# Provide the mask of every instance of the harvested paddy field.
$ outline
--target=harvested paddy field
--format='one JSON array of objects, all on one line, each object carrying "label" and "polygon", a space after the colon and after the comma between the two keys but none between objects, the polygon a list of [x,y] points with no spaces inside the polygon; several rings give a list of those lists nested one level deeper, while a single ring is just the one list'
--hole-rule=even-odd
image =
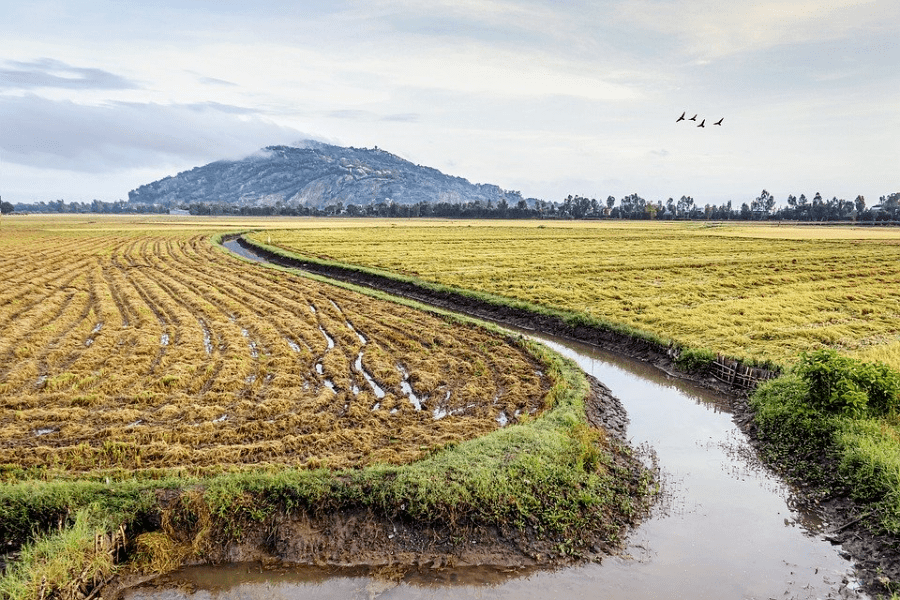
[{"label": "harvested paddy field", "polygon": [[879,360],[900,368],[900,271],[896,263],[900,234],[897,229],[654,222],[547,222],[347,221],[342,228],[311,221],[294,231],[257,232],[252,238],[314,259],[361,265],[441,284],[582,314],[592,319],[629,326],[686,347],[706,349],[753,362],[787,364],[803,351],[826,347],[866,360]]},{"label": "harvested paddy field", "polygon": [[271,463],[338,468],[380,462],[400,463],[417,459],[434,447],[474,437],[540,411],[547,385],[534,358],[486,332],[332,286],[239,262],[212,245],[205,234],[152,231],[127,234],[115,231],[89,231],[78,235],[20,229],[6,235],[0,254],[5,279],[0,295],[0,357],[0,463],[77,471]]},{"label": "harvested paddy field", "polygon": [[607,433],[602,424],[622,425],[621,405],[570,362],[542,346],[487,325],[374,292],[241,260],[215,243],[224,232],[286,225],[283,221],[106,217],[4,217],[0,256],[0,480],[0,599],[85,598],[114,583],[168,571],[188,562],[258,560],[324,564],[444,565],[467,560],[506,567],[555,564],[600,557],[620,547],[627,531],[645,515],[654,490],[654,477],[619,436]]}]

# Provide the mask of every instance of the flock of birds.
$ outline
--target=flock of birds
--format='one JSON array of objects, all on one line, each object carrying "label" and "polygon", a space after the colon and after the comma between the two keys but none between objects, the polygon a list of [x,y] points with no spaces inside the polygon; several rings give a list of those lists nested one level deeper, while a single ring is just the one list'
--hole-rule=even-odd
[{"label": "flock of birds", "polygon": [[[681,116],[676,120],[676,123],[685,120],[696,121],[698,116],[696,113],[693,117],[687,119],[685,118],[686,112],[683,112]],[[724,119],[724,116],[712,124],[721,126]],[[705,119],[704,119],[696,126],[705,128]]]}]

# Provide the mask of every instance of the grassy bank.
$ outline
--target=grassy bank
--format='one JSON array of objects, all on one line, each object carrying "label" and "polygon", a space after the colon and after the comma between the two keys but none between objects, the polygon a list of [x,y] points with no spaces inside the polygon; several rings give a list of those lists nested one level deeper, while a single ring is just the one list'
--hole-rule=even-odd
[{"label": "grassy bank", "polygon": [[765,442],[764,456],[792,479],[810,486],[822,497],[849,495],[862,507],[862,519],[878,532],[900,535],[900,395],[900,374],[879,363],[867,363],[844,357],[831,350],[805,354],[790,374],[760,386],[751,400],[760,439]]}]

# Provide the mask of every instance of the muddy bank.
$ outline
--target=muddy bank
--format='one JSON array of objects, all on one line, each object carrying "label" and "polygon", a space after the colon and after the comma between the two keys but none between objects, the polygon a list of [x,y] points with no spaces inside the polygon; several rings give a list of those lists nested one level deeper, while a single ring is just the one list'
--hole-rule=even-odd
[{"label": "muddy bank", "polygon": [[[735,421],[757,449],[763,443],[757,438],[746,390],[730,386],[716,378],[706,368],[689,373],[677,369],[672,350],[664,346],[609,330],[570,324],[558,317],[538,314],[522,309],[494,304],[449,291],[434,291],[414,284],[348,268],[326,265],[282,256],[258,247],[239,236],[236,241],[241,246],[275,264],[307,271],[343,281],[365,286],[432,305],[532,331],[536,331],[589,344],[599,348],[653,364],[667,374],[725,394],[731,401]],[[866,591],[874,595],[895,591],[900,587],[900,538],[874,532],[865,517],[867,512],[841,491],[805,487],[801,481],[798,485],[798,502],[821,512],[831,526],[827,534],[832,543],[842,545],[843,552],[849,554],[857,565]]]},{"label": "muddy bank", "polygon": [[[834,545],[841,545],[841,555],[853,561],[864,590],[875,597],[900,593],[900,536],[884,533],[877,525],[877,513],[856,503],[850,496],[846,485],[836,480],[825,486],[814,486],[786,472],[780,472],[782,476],[796,487],[796,507],[820,513],[822,520],[832,525],[824,532],[825,538]],[[753,419],[753,412],[746,394],[732,398],[733,420],[747,436],[752,446],[759,451],[765,448],[765,442],[757,437],[757,427]],[[828,464],[831,473],[838,474],[838,464]],[[779,465],[770,465],[778,472]]]}]

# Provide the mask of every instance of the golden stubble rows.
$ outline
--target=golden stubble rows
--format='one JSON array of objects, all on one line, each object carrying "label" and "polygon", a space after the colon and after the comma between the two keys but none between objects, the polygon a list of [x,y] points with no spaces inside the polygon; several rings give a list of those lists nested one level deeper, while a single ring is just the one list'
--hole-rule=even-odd
[{"label": "golden stubble rows", "polygon": [[540,410],[547,385],[538,364],[521,349],[483,331],[349,291],[239,261],[212,246],[207,236],[194,232],[118,231],[113,226],[104,231],[36,233],[21,227],[18,245],[7,236],[0,249],[4,277],[0,298],[0,464],[58,467],[73,470],[196,467],[265,463],[336,467],[415,460],[433,447],[477,436]]}]

